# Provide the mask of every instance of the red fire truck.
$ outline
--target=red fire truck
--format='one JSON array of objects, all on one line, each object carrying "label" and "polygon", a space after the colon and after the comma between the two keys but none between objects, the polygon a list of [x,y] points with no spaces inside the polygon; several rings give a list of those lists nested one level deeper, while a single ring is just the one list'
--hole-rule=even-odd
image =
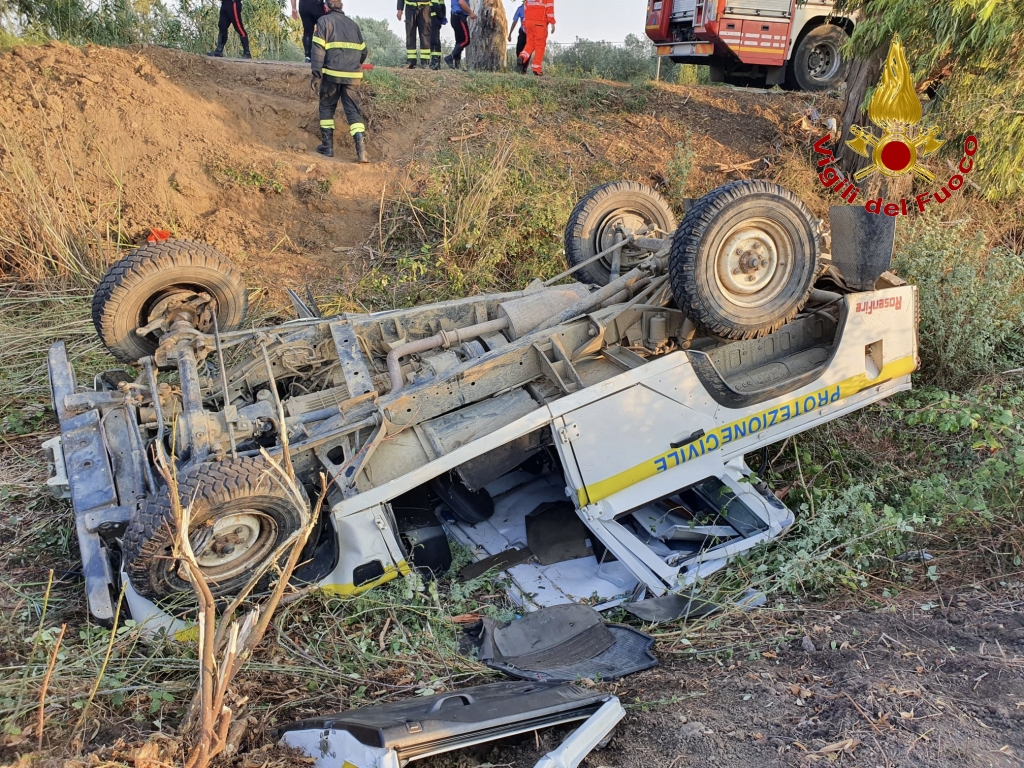
[{"label": "red fire truck", "polygon": [[849,65],[841,50],[851,34],[857,17],[834,10],[836,4],[830,0],[648,0],[646,34],[657,45],[657,52],[677,63],[704,64],[710,67],[712,81],[742,84],[755,81],[809,91],[832,89],[845,80]]}]

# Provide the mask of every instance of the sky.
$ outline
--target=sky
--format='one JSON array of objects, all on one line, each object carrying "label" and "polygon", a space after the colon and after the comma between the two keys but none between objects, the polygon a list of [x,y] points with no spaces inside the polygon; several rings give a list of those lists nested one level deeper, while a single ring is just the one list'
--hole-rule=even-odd
[{"label": "sky", "polygon": [[[571,43],[578,37],[593,40],[620,42],[630,33],[643,37],[647,2],[643,0],[555,0],[556,32],[552,39],[556,42]],[[358,16],[389,20],[392,29],[404,39],[404,24],[396,20],[396,0],[344,0],[346,13],[351,16]],[[519,3],[512,0],[505,0],[506,13],[509,21]],[[450,25],[444,29],[445,37],[451,38]]]}]

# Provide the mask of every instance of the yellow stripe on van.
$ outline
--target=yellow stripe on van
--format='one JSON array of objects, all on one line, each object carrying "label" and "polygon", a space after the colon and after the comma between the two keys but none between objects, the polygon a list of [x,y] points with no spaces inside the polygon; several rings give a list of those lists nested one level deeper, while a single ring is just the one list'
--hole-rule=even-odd
[{"label": "yellow stripe on van", "polygon": [[383,575],[372,581],[357,586],[353,583],[339,584],[325,584],[321,586],[321,590],[341,596],[352,596],[360,594],[392,580],[400,576],[405,576],[412,572],[407,562],[403,560],[398,563],[397,567],[389,565],[385,567],[385,571]]},{"label": "yellow stripe on van", "polygon": [[910,374],[917,369],[916,356],[910,355],[886,364],[878,376],[870,380],[866,374],[861,374],[787,402],[779,406],[761,411],[713,429],[698,440],[655,457],[602,481],[587,484],[578,493],[580,507],[599,501],[655,475],[716,450],[731,442],[756,434],[766,429],[840,401],[866,389],[892,379]]}]

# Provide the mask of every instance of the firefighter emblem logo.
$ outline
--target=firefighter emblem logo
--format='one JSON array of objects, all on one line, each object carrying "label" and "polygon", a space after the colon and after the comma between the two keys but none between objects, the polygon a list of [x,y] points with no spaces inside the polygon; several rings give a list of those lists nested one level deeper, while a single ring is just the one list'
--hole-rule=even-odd
[{"label": "firefighter emblem logo", "polygon": [[870,121],[882,131],[881,136],[875,136],[859,126],[851,126],[852,137],[845,143],[857,154],[871,159],[872,163],[854,174],[854,180],[860,181],[877,171],[886,176],[895,177],[911,173],[929,181],[934,181],[934,175],[921,165],[920,161],[937,151],[945,142],[937,138],[938,129],[934,127],[919,135],[915,129],[922,117],[922,107],[915,91],[913,81],[900,38],[897,33],[891,44],[883,67],[881,80],[869,103],[868,114]]}]

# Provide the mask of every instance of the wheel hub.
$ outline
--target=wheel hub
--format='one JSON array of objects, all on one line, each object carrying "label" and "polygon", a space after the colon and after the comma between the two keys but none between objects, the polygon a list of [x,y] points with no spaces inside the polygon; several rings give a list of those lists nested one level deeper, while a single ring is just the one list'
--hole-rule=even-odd
[{"label": "wheel hub", "polygon": [[779,294],[784,287],[793,268],[793,247],[788,236],[780,226],[766,219],[752,219],[744,222],[729,232],[719,249],[716,260],[716,280],[720,289],[733,302],[744,306],[753,307],[766,303]]},{"label": "wheel hub", "polygon": [[197,555],[197,563],[210,578],[227,578],[255,568],[270,552],[277,538],[277,523],[272,517],[258,510],[248,510],[221,517],[215,521],[202,549]]},{"label": "wheel hub", "polygon": [[[597,240],[598,252],[604,251],[610,248],[618,241],[649,227],[649,224],[642,215],[634,211],[620,210],[609,216],[602,222]],[[634,266],[641,261],[647,252],[632,245],[625,245],[621,250],[620,264],[623,271]],[[611,253],[600,260],[610,267],[612,262]]]},{"label": "wheel hub", "polygon": [[815,79],[827,79],[834,75],[839,65],[840,59],[837,51],[831,44],[821,43],[814,46],[808,57],[808,67],[809,75]]},{"label": "wheel hub", "polygon": [[209,293],[192,291],[186,288],[172,288],[155,298],[144,318],[147,323],[135,332],[142,337],[158,331],[166,332],[174,322],[183,321],[202,332],[210,332],[213,327],[213,316],[216,309],[215,301]]}]

